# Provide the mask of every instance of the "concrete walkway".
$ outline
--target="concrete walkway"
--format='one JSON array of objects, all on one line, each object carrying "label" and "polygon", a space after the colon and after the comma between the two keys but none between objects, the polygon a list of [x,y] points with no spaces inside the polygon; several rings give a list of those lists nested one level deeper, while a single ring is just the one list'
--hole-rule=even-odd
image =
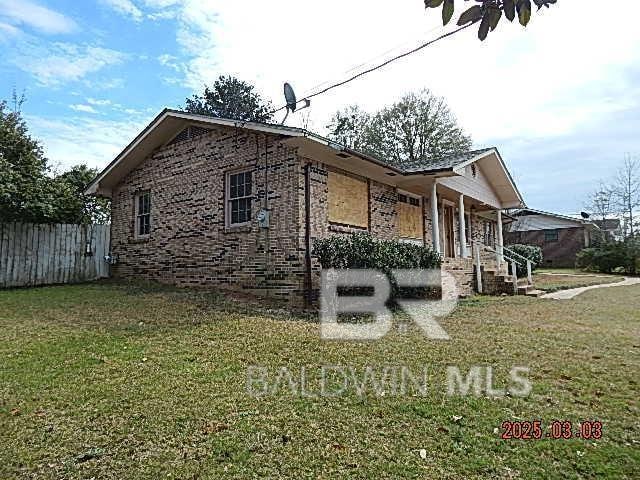
[{"label": "concrete walkway", "polygon": [[536,272],[536,274],[541,275],[557,276],[570,277],[575,277],[582,278],[580,277],[599,278],[610,278],[613,276],[611,275],[606,275],[590,274],[584,273],[586,274],[577,274],[563,273],[541,272]]},{"label": "concrete walkway", "polygon": [[594,285],[566,290],[562,290],[544,295],[540,297],[544,299],[565,300],[570,300],[586,291],[594,289],[624,286],[635,285],[640,284],[640,278],[623,278],[620,282]]}]

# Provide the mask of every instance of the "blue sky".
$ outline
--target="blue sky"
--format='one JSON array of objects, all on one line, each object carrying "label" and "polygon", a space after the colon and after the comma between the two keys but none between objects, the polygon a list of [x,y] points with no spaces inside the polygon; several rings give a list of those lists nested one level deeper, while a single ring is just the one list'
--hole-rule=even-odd
[{"label": "blue sky", "polygon": [[[41,139],[51,161],[61,169],[80,162],[102,169],[162,108],[182,106],[184,99],[221,74],[232,74],[254,83],[265,96],[280,105],[283,81],[292,82],[301,97],[329,81],[339,80],[442,33],[438,12],[425,13],[422,0],[395,2],[368,0],[309,2],[294,1],[122,0],[75,1],[67,0],[0,0],[0,97],[8,98],[15,87],[29,98],[23,109],[33,134]],[[471,30],[464,32],[371,75],[314,100],[312,107],[287,121],[323,133],[331,113],[351,102],[371,111],[392,102],[406,92],[426,87],[445,98],[478,147],[496,145],[509,165],[530,207],[566,213],[578,213],[599,180],[610,178],[627,153],[640,153],[637,134],[640,115],[640,31],[634,23],[640,12],[639,2],[625,2],[624,9],[609,9],[597,0],[561,0],[556,7],[536,14],[527,30],[505,22],[481,44]]]}]

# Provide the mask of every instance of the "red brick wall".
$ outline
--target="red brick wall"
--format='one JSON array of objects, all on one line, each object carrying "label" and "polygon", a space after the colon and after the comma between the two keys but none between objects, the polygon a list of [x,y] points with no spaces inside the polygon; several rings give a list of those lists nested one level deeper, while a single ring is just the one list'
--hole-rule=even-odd
[{"label": "red brick wall", "polygon": [[[117,255],[118,262],[113,269],[114,276],[124,278],[141,278],[180,285],[210,285],[285,298],[294,293],[299,299],[303,290],[304,254],[300,241],[303,225],[300,221],[302,195],[300,191],[301,166],[294,151],[284,146],[276,137],[220,127],[209,134],[160,149],[129,174],[113,192],[112,215],[112,253]],[[263,205],[267,194],[271,213],[271,229],[260,229],[254,220],[249,227],[233,230],[225,228],[224,209],[225,172],[240,167],[253,167],[253,216]],[[134,196],[145,189],[151,192],[152,227],[149,239],[143,242],[134,238]]]},{"label": "red brick wall", "polygon": [[570,268],[575,267],[576,254],[585,247],[584,231],[583,227],[558,229],[558,241],[552,242],[544,242],[545,235],[543,230],[523,232],[505,232],[505,241],[507,245],[512,244],[521,244],[536,245],[541,247],[543,251],[543,265],[551,267]]},{"label": "red brick wall", "polygon": [[[305,286],[305,165],[310,163],[311,220],[311,240],[348,233],[357,230],[330,225],[328,221],[327,196],[327,167],[321,163],[298,157],[296,151],[284,145],[277,136],[260,134],[218,126],[211,133],[159,149],[128,174],[113,191],[112,214],[112,252],[119,260],[113,268],[114,276],[122,278],[139,278],[186,286],[208,285],[286,299],[297,304],[302,304]],[[249,227],[230,229],[225,227],[224,204],[225,172],[245,167],[252,167],[254,197],[252,208],[253,221]],[[397,193],[394,187],[369,180],[369,231],[378,238],[398,239]],[[142,191],[151,191],[151,235],[146,241],[134,238],[134,197]],[[255,220],[255,213],[263,207],[267,194],[271,216],[269,229],[260,229]],[[425,201],[426,244],[431,242],[430,205]],[[317,289],[320,266],[313,259],[312,285]]]}]

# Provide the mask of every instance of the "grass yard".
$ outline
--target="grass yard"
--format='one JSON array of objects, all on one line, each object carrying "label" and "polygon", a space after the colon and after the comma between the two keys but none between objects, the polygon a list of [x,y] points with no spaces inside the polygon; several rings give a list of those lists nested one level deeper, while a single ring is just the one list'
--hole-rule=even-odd
[{"label": "grass yard", "polygon": [[[247,478],[640,478],[640,286],[590,291],[572,301],[562,302],[519,297],[473,298],[462,303],[454,314],[441,322],[451,337],[451,341],[430,341],[413,329],[397,329],[379,341],[364,343],[320,341],[317,323],[263,307],[241,307],[211,293],[105,283],[0,292],[0,478],[76,479],[169,478],[192,479]],[[247,367],[263,365],[273,372],[282,365],[298,372],[303,366],[312,371],[323,365],[367,366],[406,365],[416,372],[428,364],[431,382],[426,395],[359,396],[355,391],[332,398],[312,398],[293,394],[284,389],[257,399],[246,392]],[[529,397],[446,396],[444,372],[447,365],[457,365],[463,371],[474,365],[493,365],[497,387],[502,385],[511,366],[529,366],[533,390]],[[604,425],[602,440],[501,440],[499,432],[503,420],[541,420],[547,425],[553,420],[601,420]]]},{"label": "grass yard", "polygon": [[535,273],[556,273],[560,274],[581,275],[593,275],[593,273],[584,270],[572,268],[556,268],[538,267],[535,271]]},{"label": "grass yard", "polygon": [[535,287],[540,290],[551,292],[600,284],[606,284],[620,282],[625,278],[621,276],[600,274],[562,274],[558,273],[552,274],[536,271],[533,278]]}]

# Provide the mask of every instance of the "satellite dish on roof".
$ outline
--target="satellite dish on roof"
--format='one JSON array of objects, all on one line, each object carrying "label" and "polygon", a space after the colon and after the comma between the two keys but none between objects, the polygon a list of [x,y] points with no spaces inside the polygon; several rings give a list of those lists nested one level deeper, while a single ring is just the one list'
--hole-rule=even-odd
[{"label": "satellite dish on roof", "polygon": [[[298,101],[295,93],[292,86],[287,82],[285,82],[284,87],[284,93],[286,104],[286,114],[284,118],[280,124],[284,124],[290,112],[293,113],[297,110],[301,110],[310,106],[310,100],[306,98],[300,101]],[[300,103],[304,101],[304,105],[298,109],[298,103]]]},{"label": "satellite dish on roof", "polygon": [[284,83],[284,94],[286,102],[287,108],[290,112],[295,112],[297,105],[297,99],[294,91],[292,87],[289,83]]},{"label": "satellite dish on roof", "polygon": [[588,219],[590,218],[590,214],[585,212],[581,212],[581,215],[583,219]]}]

